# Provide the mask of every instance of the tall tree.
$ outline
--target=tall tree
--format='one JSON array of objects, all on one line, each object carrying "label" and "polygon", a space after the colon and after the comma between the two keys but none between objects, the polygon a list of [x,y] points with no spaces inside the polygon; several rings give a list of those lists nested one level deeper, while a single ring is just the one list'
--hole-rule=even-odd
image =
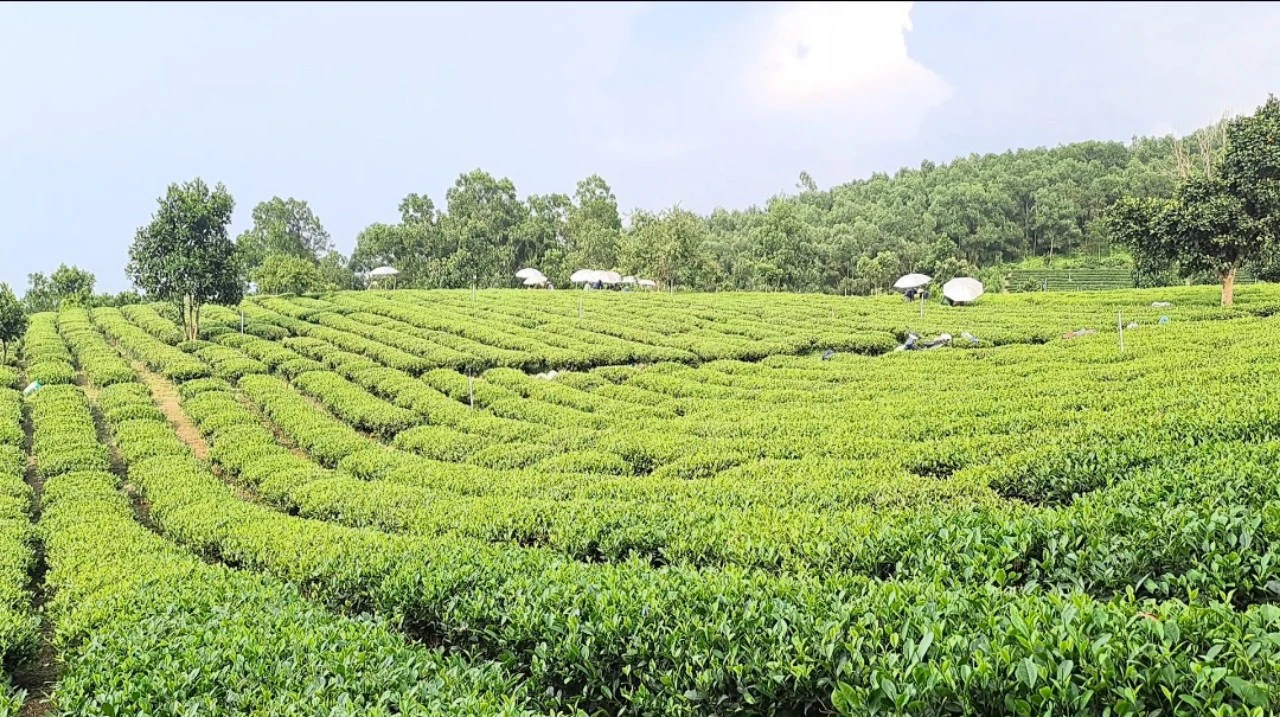
[{"label": "tall tree", "polygon": [[274,197],[255,206],[252,212],[253,226],[238,237],[236,241],[241,263],[246,273],[250,272],[268,256],[278,254],[306,259],[314,263],[318,262],[321,255],[333,248],[331,237],[306,201],[290,198],[284,199]]},{"label": "tall tree", "polygon": [[200,310],[205,303],[234,304],[241,299],[243,288],[236,260],[236,246],[229,237],[227,229],[231,221],[235,201],[220,182],[212,189],[199,178],[190,182],[170,185],[150,223],[138,229],[129,253],[128,274],[137,287],[156,299],[173,302],[178,307],[187,340],[195,340],[199,334]]},{"label": "tall tree", "polygon": [[441,264],[440,270],[453,285],[466,286],[475,281],[481,286],[507,286],[515,269],[514,247],[519,228],[526,220],[528,209],[518,198],[514,184],[507,178],[498,179],[480,169],[460,176],[447,193],[447,215],[441,218],[440,223],[445,239],[455,247],[455,254]]},{"label": "tall tree", "polygon": [[553,280],[566,280],[573,270],[568,254],[567,235],[568,215],[572,205],[571,199],[565,194],[531,195],[526,200],[528,210],[525,219],[514,234],[513,252],[516,269],[532,266]]},{"label": "tall tree", "polygon": [[622,224],[618,209],[616,197],[607,182],[598,175],[592,175],[578,182],[574,197],[575,205],[569,210],[566,229],[572,262],[579,268],[611,269],[616,265]]},{"label": "tall tree", "polygon": [[[1226,145],[1219,167],[1209,160],[1197,171],[1185,171],[1172,200],[1124,198],[1111,207],[1106,222],[1112,233],[1128,243],[1138,257],[1140,269],[1171,265],[1184,277],[1206,272],[1216,275],[1221,284],[1221,304],[1227,307],[1233,303],[1235,279],[1241,266],[1261,259],[1274,249],[1280,236],[1280,102],[1272,97],[1252,115],[1232,119],[1226,127]],[[1203,156],[1212,158],[1212,152],[1206,151]]]},{"label": "tall tree", "polygon": [[0,282],[0,364],[7,363],[9,345],[23,336],[27,327],[27,318],[22,306],[14,293],[7,283]]},{"label": "tall tree", "polygon": [[631,229],[622,239],[621,263],[628,273],[655,280],[664,288],[676,285],[693,287],[699,284],[705,266],[705,257],[701,251],[708,234],[705,222],[694,213],[675,206],[657,215],[638,209],[632,216]]}]

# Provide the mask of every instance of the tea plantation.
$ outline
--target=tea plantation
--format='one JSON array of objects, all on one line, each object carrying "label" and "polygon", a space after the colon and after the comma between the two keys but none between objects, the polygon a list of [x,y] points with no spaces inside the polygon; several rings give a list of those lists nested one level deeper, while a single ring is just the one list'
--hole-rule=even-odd
[{"label": "tea plantation", "polygon": [[[207,307],[200,340],[186,343],[170,309],[160,304],[35,314],[16,362],[0,371],[0,539],[0,648],[9,677],[0,715],[40,699],[62,715],[1268,715],[1280,712],[1280,324],[1280,287],[1241,286],[1233,308],[1220,308],[1217,287],[992,295],[969,307],[797,294],[657,294],[561,291],[371,291],[248,299],[237,308]],[[945,331],[953,340],[936,350],[895,351],[911,332],[924,342]],[[48,695],[29,674],[43,653]]]}]

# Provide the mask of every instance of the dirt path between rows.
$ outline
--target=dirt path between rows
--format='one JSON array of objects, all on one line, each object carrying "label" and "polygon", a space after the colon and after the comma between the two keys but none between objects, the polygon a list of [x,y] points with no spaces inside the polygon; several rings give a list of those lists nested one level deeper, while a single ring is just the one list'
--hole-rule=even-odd
[{"label": "dirt path between rows", "polygon": [[175,385],[137,361],[131,361],[132,367],[140,379],[152,393],[154,403],[164,415],[176,432],[180,440],[190,447],[196,458],[203,462],[209,462],[210,446],[200,431],[182,408],[180,395]]}]

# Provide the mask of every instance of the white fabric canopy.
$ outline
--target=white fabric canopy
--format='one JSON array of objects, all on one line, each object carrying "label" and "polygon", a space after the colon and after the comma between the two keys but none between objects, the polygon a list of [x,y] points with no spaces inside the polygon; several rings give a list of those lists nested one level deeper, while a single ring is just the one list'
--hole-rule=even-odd
[{"label": "white fabric canopy", "polygon": [[648,288],[655,288],[657,285],[655,281],[648,279],[638,279],[637,282],[638,285]]},{"label": "white fabric canopy", "polygon": [[521,279],[526,279],[536,277],[540,277],[545,278],[543,274],[538,269],[532,268],[524,268],[515,273],[515,277]]},{"label": "white fabric canopy", "polygon": [[390,266],[383,266],[374,269],[368,272],[369,276],[377,277],[384,276],[391,276],[396,275],[401,272]]},{"label": "white fabric canopy", "polygon": [[915,273],[902,276],[894,283],[893,288],[905,290],[921,287],[927,285],[931,281],[931,277],[923,274]]},{"label": "white fabric canopy", "polygon": [[956,303],[969,303],[974,301],[984,293],[984,288],[981,282],[971,277],[957,277],[944,284],[942,290],[945,297]]}]

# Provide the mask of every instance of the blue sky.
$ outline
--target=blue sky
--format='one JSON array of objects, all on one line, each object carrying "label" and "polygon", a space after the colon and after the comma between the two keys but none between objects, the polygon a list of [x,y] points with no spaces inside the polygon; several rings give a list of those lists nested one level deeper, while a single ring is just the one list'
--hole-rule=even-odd
[{"label": "blue sky", "polygon": [[100,289],[124,290],[127,247],[168,183],[197,177],[225,183],[237,199],[235,234],[247,227],[251,206],[276,194],[308,200],[345,254],[368,223],[395,220],[398,200],[410,192],[429,193],[439,205],[458,174],[477,168],[512,178],[521,194],[572,190],[577,180],[597,172],[612,184],[623,209],[745,207],[792,188],[801,169],[826,186],[930,159],[1095,138],[1127,140],[1132,135],[1188,131],[1232,111],[1250,110],[1280,86],[1280,5],[1263,3],[1145,4],[1028,3],[896,3],[382,4],[0,4],[0,278],[22,293],[29,271],[49,271],[65,260],[96,272]]}]

